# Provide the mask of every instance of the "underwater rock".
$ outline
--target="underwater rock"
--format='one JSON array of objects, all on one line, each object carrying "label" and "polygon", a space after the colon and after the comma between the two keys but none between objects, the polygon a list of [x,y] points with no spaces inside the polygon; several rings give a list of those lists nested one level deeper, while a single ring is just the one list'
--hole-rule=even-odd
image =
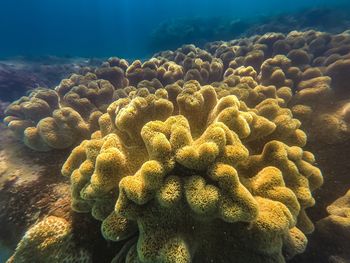
[{"label": "underwater rock", "polygon": [[63,175],[71,177],[73,209],[79,212],[91,212],[94,218],[102,221],[103,237],[114,241],[127,240],[139,232],[137,245],[130,246],[125,262],[220,262],[228,258],[237,258],[242,261],[265,262],[269,260],[280,262],[304,251],[307,241],[304,233],[313,232],[313,226],[304,209],[315,204],[311,192],[323,183],[321,172],[313,165],[315,161],[312,154],[302,149],[306,142],[305,134],[299,129],[300,123],[292,117],[290,110],[280,107],[276,99],[267,99],[251,109],[233,95],[226,96],[218,100],[215,90],[212,86],[202,86],[197,82],[191,81],[184,84],[175,97],[170,98],[166,89],[160,89],[154,94],[145,93],[142,97],[120,99],[113,103],[100,119],[101,130],[73,150],[62,169]]},{"label": "underwater rock", "polygon": [[57,210],[58,205],[57,200],[63,200],[65,195],[69,197],[68,188],[62,187],[62,179],[59,175],[59,166],[56,162],[62,162],[62,157],[64,158],[65,153],[56,153],[54,160],[53,158],[43,153],[34,152],[18,143],[8,129],[0,124],[0,220],[2,228],[0,239],[6,245],[13,246],[13,242],[18,242],[18,236],[30,225],[49,210]]},{"label": "underwater rock", "polygon": [[22,69],[17,69],[16,67],[9,65],[5,63],[0,63],[0,96],[1,100],[6,101],[10,101],[15,99],[25,94],[29,90],[38,85],[45,85],[44,82],[39,80],[38,77],[33,74]]},{"label": "underwater rock", "polygon": [[55,162],[51,158],[40,153],[34,153],[30,150],[22,145],[17,143],[10,132],[2,125],[0,125],[0,208],[0,220],[2,227],[0,238],[2,245],[12,249],[25,229],[36,221],[50,210],[57,210],[63,204],[58,200],[62,200],[64,193],[69,188],[62,188],[62,179],[58,176],[59,172],[57,163],[60,159],[60,154],[56,155]]},{"label": "underwater rock", "polygon": [[158,27],[153,30],[151,37],[152,38],[151,43],[152,48],[157,49],[175,48],[184,43],[192,43],[199,45],[217,39],[228,39],[239,35],[245,32],[249,28],[250,24],[249,22],[238,19],[233,20],[216,17],[212,18],[210,17],[206,18],[202,17],[195,17],[193,18],[184,18],[174,19],[162,22]]},{"label": "underwater rock", "polygon": [[328,7],[320,7],[308,8],[292,13],[281,14],[274,16],[267,16],[263,17],[250,27],[245,33],[246,35],[263,34],[269,32],[277,32],[286,33],[292,30],[302,31],[311,29],[330,32],[334,33],[338,33],[348,29],[350,24],[349,7],[345,4],[344,6]]}]

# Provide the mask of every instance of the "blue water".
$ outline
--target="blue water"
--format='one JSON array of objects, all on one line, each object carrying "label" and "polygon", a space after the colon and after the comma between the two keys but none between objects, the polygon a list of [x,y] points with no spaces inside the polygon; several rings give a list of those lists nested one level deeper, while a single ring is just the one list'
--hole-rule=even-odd
[{"label": "blue water", "polygon": [[298,9],[313,6],[326,6],[347,3],[348,0],[333,1],[325,0],[288,0],[284,1],[276,0],[254,0],[247,1],[225,0],[197,0],[114,0],[0,0],[0,58],[19,55],[30,56],[46,55],[91,57],[98,56],[117,56],[129,58],[142,58],[148,56],[161,47],[152,47],[151,33],[160,23],[169,19],[198,17],[223,17],[247,19],[259,15],[271,15],[283,12],[291,12]]},{"label": "blue water", "polygon": [[2,245],[0,242],[0,263],[6,262],[7,258],[8,260],[9,258],[13,253],[13,251],[3,246]]}]

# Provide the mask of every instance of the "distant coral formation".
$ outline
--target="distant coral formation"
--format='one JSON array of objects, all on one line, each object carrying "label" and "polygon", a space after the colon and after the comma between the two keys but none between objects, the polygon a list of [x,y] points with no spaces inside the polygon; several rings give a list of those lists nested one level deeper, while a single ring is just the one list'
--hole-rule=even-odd
[{"label": "distant coral formation", "polygon": [[[350,35],[348,31],[337,35],[312,31],[301,32],[293,31],[286,35],[279,33],[269,33],[264,35],[234,40],[227,42],[220,41],[207,44],[205,50],[200,49],[192,45],[183,46],[175,51],[167,51],[156,54],[158,58],[164,57],[183,66],[185,75],[191,79],[195,79],[205,84],[210,83],[219,89],[219,96],[224,96],[230,93],[237,95],[240,99],[249,98],[248,105],[253,106],[258,102],[267,97],[272,96],[284,99],[285,105],[291,109],[296,117],[302,121],[302,126],[310,135],[310,140],[319,140],[330,143],[345,141],[349,137],[348,102],[346,96],[348,92],[347,86],[350,69]],[[198,67],[205,61],[208,65],[216,61],[216,68],[220,68],[222,75],[218,75],[214,80],[210,80],[211,72],[208,66],[204,69]],[[193,65],[187,70],[188,65]]]},{"label": "distant coral formation", "polygon": [[291,12],[290,9],[287,13],[256,15],[252,18],[218,17],[191,17],[170,19],[162,22],[152,31],[151,48],[160,50],[169,49],[173,49],[185,43],[191,43],[201,46],[208,42],[218,40],[227,40],[235,38],[251,36],[271,32],[287,33],[292,30],[304,31],[309,29],[338,33],[347,30],[350,26],[350,17],[349,13],[350,7],[347,3],[342,6],[305,8],[307,9]]},{"label": "distant coral formation", "polygon": [[300,32],[293,31],[286,35],[279,33],[273,33],[225,42],[207,43],[205,51],[190,44],[173,51],[167,51],[156,54],[154,58],[143,62],[137,60],[129,64],[125,59],[111,58],[100,67],[95,69],[87,69],[84,75],[73,74],[69,79],[64,79],[54,90],[37,88],[28,96],[23,97],[10,105],[6,111],[5,121],[14,132],[16,136],[32,149],[42,151],[71,147],[90,137],[92,133],[98,129],[98,119],[106,112],[109,105],[116,99],[131,96],[139,89],[145,88],[152,93],[161,88],[171,89],[171,85],[182,86],[184,81],[197,80],[201,85],[210,84],[215,87],[219,98],[231,94],[246,102],[248,106],[254,107],[266,98],[278,98],[284,101],[284,105],[290,108],[295,116],[302,121],[302,127],[311,135],[311,140],[321,140],[331,143],[345,141],[350,132],[348,111],[349,101],[345,99],[350,69],[350,32],[334,35],[314,31]]}]

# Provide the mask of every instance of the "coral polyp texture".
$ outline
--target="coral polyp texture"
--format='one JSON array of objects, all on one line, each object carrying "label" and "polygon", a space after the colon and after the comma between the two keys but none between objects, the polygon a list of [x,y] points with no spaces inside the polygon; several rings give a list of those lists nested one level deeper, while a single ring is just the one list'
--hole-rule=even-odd
[{"label": "coral polyp texture", "polygon": [[72,238],[72,226],[65,219],[53,216],[49,216],[36,224],[29,229],[17,246],[14,254],[6,263],[46,262],[58,263],[63,262],[89,263],[93,261],[88,251],[83,248],[76,247]]},{"label": "coral polyp texture", "polygon": [[132,98],[124,98],[113,102],[99,120],[100,131],[94,133],[91,140],[86,140],[74,149],[61,170],[64,176],[70,176],[73,202],[71,207],[78,212],[91,212],[95,218],[102,221],[101,231],[106,239],[118,241],[137,235],[137,242],[130,246],[125,262],[225,262],[233,258],[239,262],[282,262],[305,250],[307,242],[305,234],[313,231],[313,226],[306,213],[305,209],[315,204],[312,192],[324,182],[320,170],[314,166],[314,155],[302,149],[306,142],[306,136],[299,128],[300,122],[294,119],[290,110],[281,106],[283,100],[270,98],[251,108],[232,94],[219,99],[213,85],[202,86],[196,81],[190,81],[180,85],[157,90],[154,95],[145,90]]}]

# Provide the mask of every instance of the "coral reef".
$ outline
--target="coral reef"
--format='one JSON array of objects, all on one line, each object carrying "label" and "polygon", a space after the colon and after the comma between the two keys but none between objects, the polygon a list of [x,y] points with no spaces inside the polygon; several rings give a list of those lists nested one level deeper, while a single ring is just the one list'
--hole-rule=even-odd
[{"label": "coral reef", "polygon": [[55,91],[39,89],[11,104],[7,109],[5,121],[19,138],[32,149],[42,151],[66,148],[76,145],[83,139],[88,139],[92,133],[98,129],[98,119],[106,112],[108,107],[115,99],[135,96],[136,90],[145,88],[153,94],[159,89],[170,89],[174,86],[182,86],[185,81],[198,81],[201,85],[210,84],[215,87],[219,97],[235,95],[250,107],[254,107],[266,98],[273,98],[283,100],[283,106],[289,107],[295,116],[302,121],[302,127],[310,136],[311,140],[319,140],[330,143],[347,140],[349,133],[348,102],[344,97],[347,92],[347,85],[350,67],[349,49],[350,35],[348,31],[335,35],[314,31],[299,32],[293,31],[288,34],[273,33],[225,42],[213,42],[207,44],[205,50],[191,45],[186,45],[174,51],[161,52],[145,62],[138,60],[131,63],[119,58],[111,58],[100,67],[88,70],[82,75],[74,74],[69,78],[64,80],[56,87]]},{"label": "coral reef", "polygon": [[310,140],[319,140],[329,143],[343,142],[349,138],[349,121],[347,115],[348,108],[347,89],[349,65],[349,51],[348,47],[350,36],[348,31],[335,35],[313,31],[299,32],[293,31],[286,35],[274,33],[228,42],[215,42],[207,45],[207,50],[224,61],[228,56],[224,77],[228,84],[233,75],[251,77],[258,83],[265,86],[273,85],[278,91],[287,87],[292,89],[294,95],[286,101],[286,105],[292,109],[294,115],[302,121],[302,127],[310,136]]},{"label": "coral reef", "polygon": [[[62,154],[71,153],[62,167],[63,180],[70,181],[71,205],[74,212],[97,219],[101,225],[101,238],[119,244],[113,262],[226,262],[234,257],[237,262],[284,262],[304,252],[308,241],[305,235],[314,231],[313,222],[321,218],[313,212],[316,192],[322,206],[337,194],[317,191],[324,181],[311,151],[322,157],[321,162],[329,178],[336,178],[325,165],[331,152],[338,154],[336,146],[349,143],[350,127],[349,73],[350,69],[350,33],[332,34],[310,30],[305,32],[271,33],[233,40],[207,43],[204,49],[191,45],[185,45],[173,51],[162,51],[147,61],[111,58],[97,68],[87,68],[82,74],[74,74],[64,80],[54,89],[40,88],[14,102],[7,108],[5,122],[18,138],[36,152],[60,149]],[[333,158],[330,167],[336,175],[342,173]],[[346,154],[345,146],[338,151]],[[71,221],[64,218],[70,226]]]},{"label": "coral reef", "polygon": [[253,19],[244,19],[216,17],[197,17],[173,19],[162,22],[152,33],[152,48],[161,50],[168,49],[173,49],[185,43],[192,43],[201,46],[208,42],[218,40],[227,40],[244,36],[252,36],[258,34],[264,34],[270,32],[274,32],[287,33],[292,30],[302,31],[312,29],[334,33],[338,33],[348,29],[350,25],[349,5],[334,7],[317,7],[286,13],[255,16]]},{"label": "coral reef", "polygon": [[92,140],[82,142],[80,146],[76,147],[62,168],[62,174],[71,177],[73,209],[79,212],[91,212],[96,219],[103,220],[102,231],[105,238],[112,240],[124,240],[135,234],[138,226],[139,234],[137,245],[131,246],[126,262],[220,262],[228,258],[238,257],[243,262],[251,261],[258,262],[274,261],[279,262],[304,251],[307,241],[304,234],[312,231],[313,227],[305,212],[305,208],[315,205],[311,192],[322,184],[322,175],[314,165],[314,156],[301,148],[305,143],[305,134],[298,128],[301,123],[292,118],[290,110],[280,107],[276,99],[267,99],[251,110],[233,94],[217,100],[215,89],[211,86],[201,86],[196,80],[185,83],[174,100],[168,100],[168,92],[162,88],[153,94],[118,100],[109,106],[108,113],[100,118],[101,132],[94,134]]}]

